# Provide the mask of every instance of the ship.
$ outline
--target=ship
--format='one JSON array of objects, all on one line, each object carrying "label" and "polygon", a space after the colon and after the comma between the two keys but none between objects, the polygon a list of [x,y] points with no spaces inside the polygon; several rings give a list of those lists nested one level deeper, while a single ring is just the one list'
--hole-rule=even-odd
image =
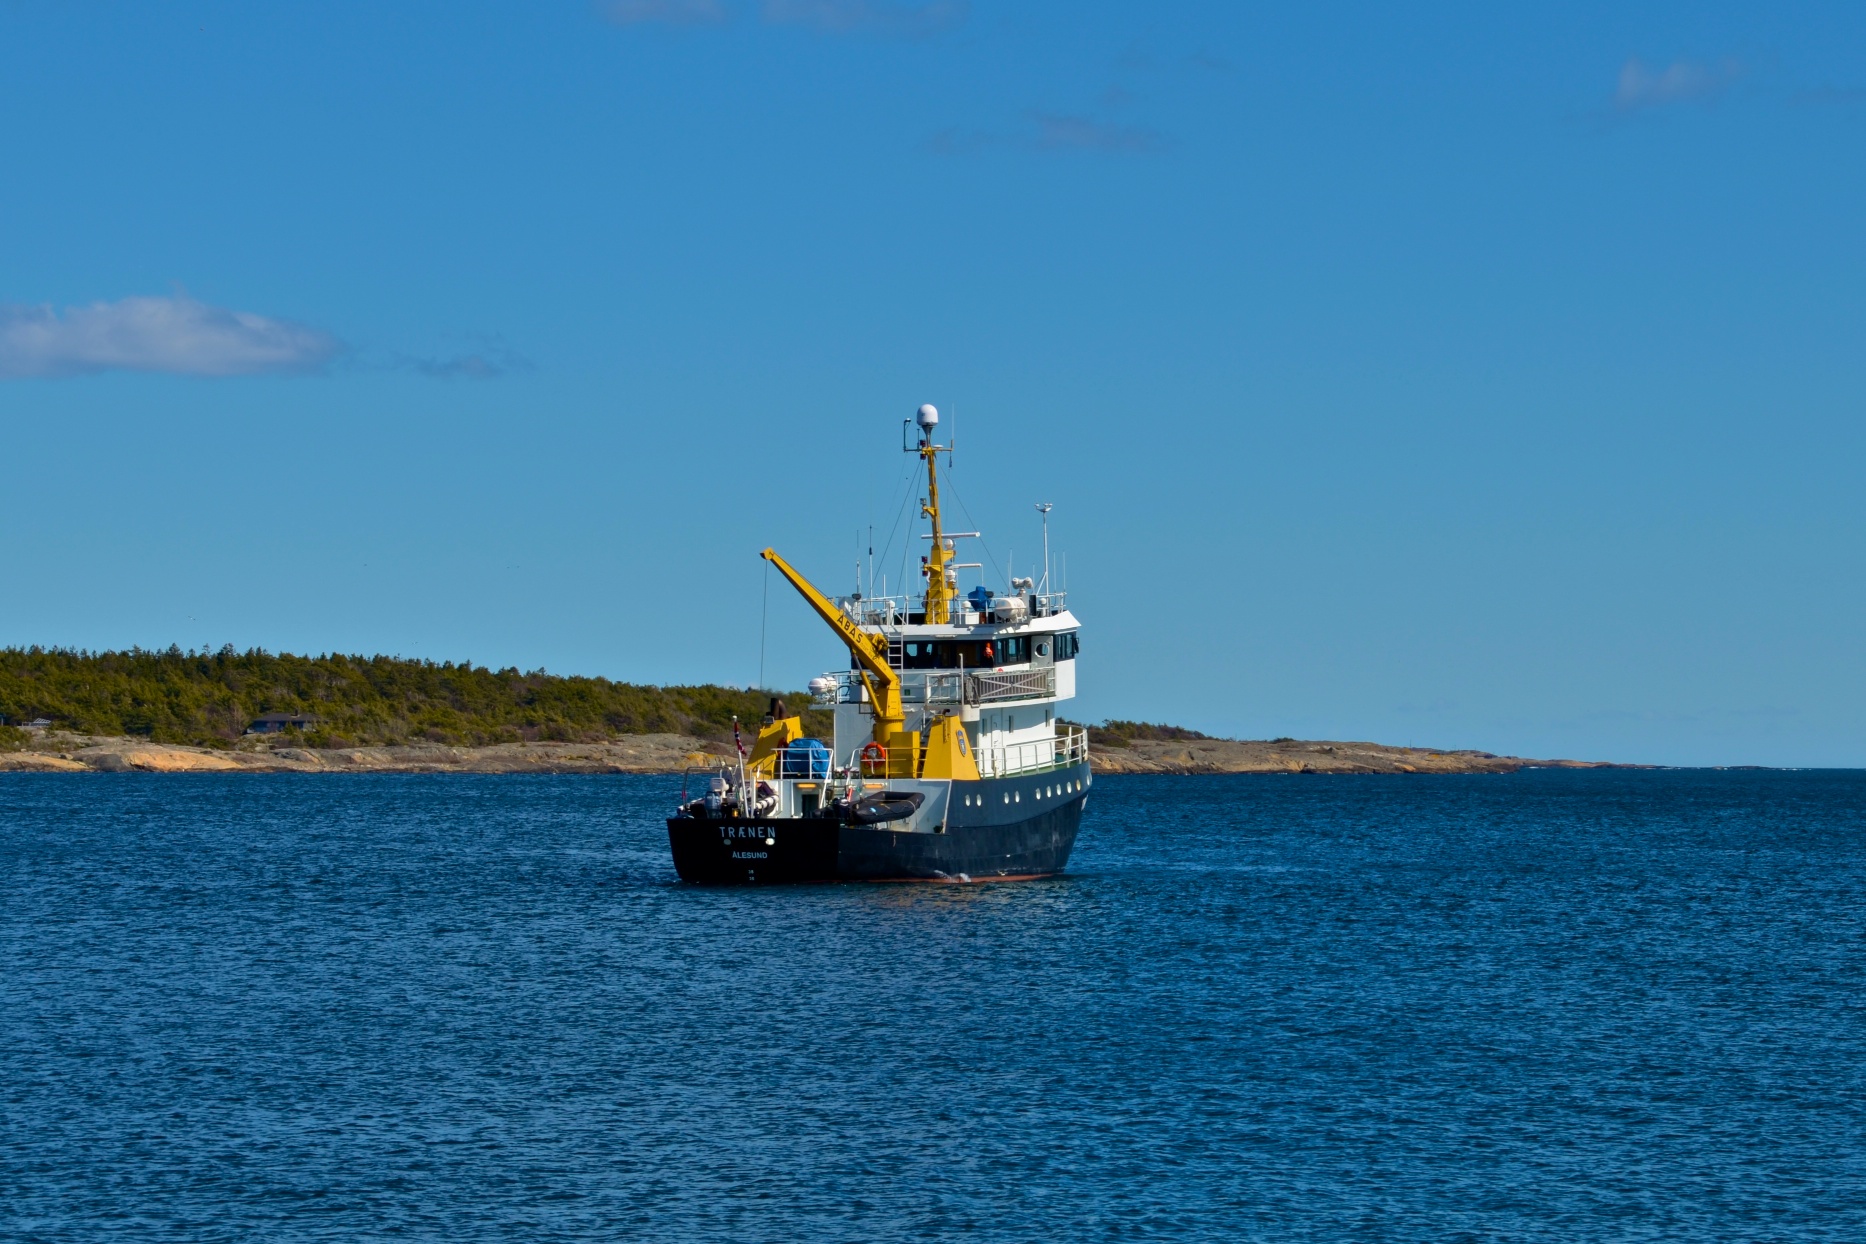
[{"label": "ship", "polygon": [[939,444],[939,411],[924,404],[902,425],[902,450],[924,460],[925,492],[917,508],[930,546],[919,567],[924,589],[899,597],[858,590],[840,598],[824,594],[770,547],[761,553],[848,649],[849,667],[810,680],[815,704],[834,710],[830,739],[815,738],[776,698],[747,750],[735,722],[736,761],[707,776],[706,787],[666,821],[674,866],[684,882],[717,885],[860,881],[975,882],[1045,878],[1065,871],[1092,784],[1086,731],[1063,720],[1058,709],[1075,695],[1080,635],[1065,594],[1050,583],[1047,504],[1043,504],[1045,551],[1041,576],[1011,577],[1002,593],[980,583],[961,595],[960,571],[982,565],[958,561],[957,542],[982,533],[946,531],[941,514],[939,456],[952,454],[952,436]]}]

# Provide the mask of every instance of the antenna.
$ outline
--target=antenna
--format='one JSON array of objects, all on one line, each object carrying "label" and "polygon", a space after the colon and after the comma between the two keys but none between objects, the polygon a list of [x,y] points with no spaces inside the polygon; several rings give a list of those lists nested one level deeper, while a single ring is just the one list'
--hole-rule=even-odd
[{"label": "antenna", "polygon": [[1044,556],[1042,585],[1038,592],[1048,592],[1050,588],[1050,558],[1047,525],[1048,516],[1053,507],[1053,502],[1034,503],[1036,510],[1042,515]]}]

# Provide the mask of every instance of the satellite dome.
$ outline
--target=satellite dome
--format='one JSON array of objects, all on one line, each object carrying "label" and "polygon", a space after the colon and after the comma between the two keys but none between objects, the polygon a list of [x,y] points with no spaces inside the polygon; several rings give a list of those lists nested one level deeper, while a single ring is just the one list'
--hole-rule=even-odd
[{"label": "satellite dome", "polygon": [[922,404],[916,412],[916,421],[921,428],[930,431],[939,422],[939,415],[937,409],[932,404]]}]

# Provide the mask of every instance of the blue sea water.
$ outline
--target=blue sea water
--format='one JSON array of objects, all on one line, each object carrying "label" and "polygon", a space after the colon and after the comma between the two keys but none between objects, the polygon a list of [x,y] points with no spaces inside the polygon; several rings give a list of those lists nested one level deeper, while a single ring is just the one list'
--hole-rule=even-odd
[{"label": "blue sea water", "polygon": [[1866,773],[1528,772],[1487,777],[1103,778],[1095,786],[1070,876],[1028,884],[705,890],[675,881],[661,823],[679,779],[606,777],[18,775],[0,778],[0,1237],[9,1240],[1368,1240],[1866,1240]]}]

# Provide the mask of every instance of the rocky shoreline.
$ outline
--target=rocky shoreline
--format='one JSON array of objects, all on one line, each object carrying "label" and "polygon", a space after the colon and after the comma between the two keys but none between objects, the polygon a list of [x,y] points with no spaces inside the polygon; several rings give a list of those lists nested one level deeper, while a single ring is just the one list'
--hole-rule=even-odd
[{"label": "rocky shoreline", "polygon": [[1368,774],[1394,773],[1473,774],[1515,772],[1525,768],[1614,768],[1643,767],[1592,761],[1532,759],[1473,750],[1441,750],[1338,741],[1184,739],[1166,740],[1135,739],[1125,747],[1103,746],[1091,749],[1091,763],[1096,773],[1153,774]]},{"label": "rocky shoreline", "polygon": [[[0,772],[319,773],[553,773],[560,774],[673,773],[725,763],[732,755],[731,745],[673,733],[629,736],[598,743],[516,743],[474,748],[431,744],[314,749],[249,742],[230,750],[158,744],[135,738],[58,734],[38,739],[28,750],[0,753]],[[1623,767],[1603,762],[1528,759],[1479,751],[1390,747],[1367,742],[1195,740],[1134,740],[1126,747],[1102,746],[1090,749],[1093,770],[1105,774],[1249,774],[1506,773],[1532,767],[1592,768]]]},{"label": "rocky shoreline", "polygon": [[731,746],[680,735],[649,734],[596,743],[519,743],[477,747],[419,744],[318,749],[246,743],[230,750],[159,744],[136,738],[60,735],[42,741],[27,751],[0,753],[0,771],[333,773],[350,772],[424,773],[429,772],[510,773],[667,773],[715,763],[731,753]]}]

